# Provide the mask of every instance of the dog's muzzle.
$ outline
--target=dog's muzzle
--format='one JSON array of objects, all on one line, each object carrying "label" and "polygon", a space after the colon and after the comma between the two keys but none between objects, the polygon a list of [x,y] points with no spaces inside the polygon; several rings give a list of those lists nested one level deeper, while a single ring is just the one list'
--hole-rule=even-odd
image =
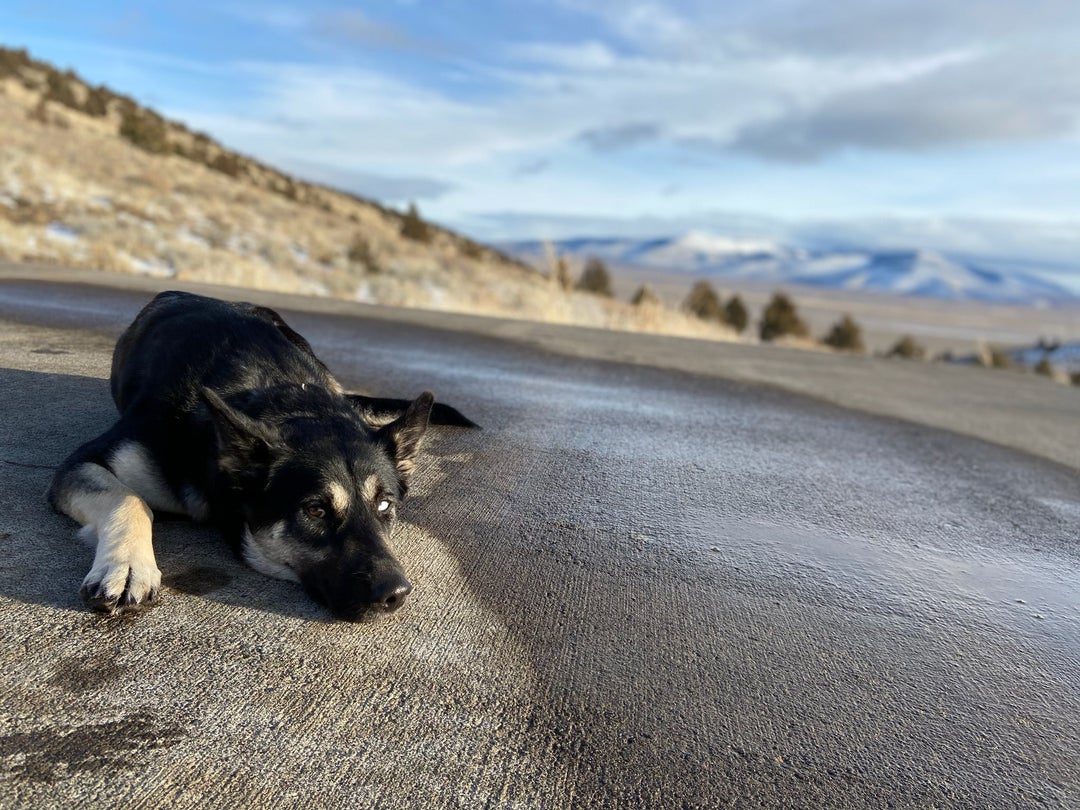
[{"label": "dog's muzzle", "polygon": [[302,578],[306,589],[315,600],[325,605],[336,617],[349,621],[366,621],[397,611],[405,602],[413,587],[395,560],[377,560],[374,565],[369,564],[358,570],[349,566],[314,572],[312,576]]},{"label": "dog's muzzle", "polygon": [[401,607],[412,590],[412,585],[403,575],[380,583],[373,593],[373,606],[376,610],[386,613],[392,613]]}]

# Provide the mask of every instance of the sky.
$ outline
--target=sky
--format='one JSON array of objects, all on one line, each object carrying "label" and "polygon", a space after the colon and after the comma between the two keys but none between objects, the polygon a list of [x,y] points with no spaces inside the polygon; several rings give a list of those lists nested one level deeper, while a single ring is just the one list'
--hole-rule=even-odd
[{"label": "sky", "polygon": [[282,3],[235,0],[127,3],[7,0],[0,8],[0,41],[108,86],[281,169],[399,207],[415,200],[424,216],[485,240],[617,235],[651,237],[693,230],[804,243],[935,249],[1030,260],[1067,274],[1080,264],[1080,5],[1076,0],[434,0]]}]

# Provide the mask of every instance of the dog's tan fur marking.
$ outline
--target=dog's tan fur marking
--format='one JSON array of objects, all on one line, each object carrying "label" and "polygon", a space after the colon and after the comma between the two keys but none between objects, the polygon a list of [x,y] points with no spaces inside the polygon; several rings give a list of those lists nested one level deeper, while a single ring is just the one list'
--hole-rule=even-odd
[{"label": "dog's tan fur marking", "polygon": [[99,591],[106,600],[116,600],[127,591],[131,600],[138,603],[152,596],[160,586],[161,574],[157,567],[152,544],[152,511],[142,499],[108,470],[96,464],[84,463],[72,470],[70,482],[59,494],[58,507],[83,525],[80,535],[86,539],[97,538],[93,564],[83,583],[89,591]]},{"label": "dog's tan fur marking", "polygon": [[328,488],[330,495],[331,504],[336,515],[340,516],[347,514],[351,501],[350,495],[347,489],[339,483],[335,481],[328,482]]},{"label": "dog's tan fur marking", "polygon": [[361,495],[365,503],[373,503],[378,495],[379,487],[379,477],[375,474],[371,474],[364,479],[361,486]]}]

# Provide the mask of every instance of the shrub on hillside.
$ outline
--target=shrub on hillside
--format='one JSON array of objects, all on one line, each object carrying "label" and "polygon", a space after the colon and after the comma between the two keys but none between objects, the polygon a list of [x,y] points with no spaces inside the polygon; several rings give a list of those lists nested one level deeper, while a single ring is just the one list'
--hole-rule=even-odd
[{"label": "shrub on hillside", "polygon": [[400,232],[403,237],[415,241],[425,243],[429,243],[432,238],[431,230],[429,226],[421,217],[415,203],[410,203],[408,210],[402,219]]},{"label": "shrub on hillside", "polygon": [[886,356],[908,359],[924,360],[927,355],[926,349],[918,343],[909,335],[905,335],[900,338],[889,351]]},{"label": "shrub on hillside", "polygon": [[795,304],[785,293],[777,292],[773,296],[763,312],[760,325],[760,336],[763,341],[771,341],[784,336],[806,337],[809,332],[807,325],[799,316]]},{"label": "shrub on hillside", "polygon": [[724,308],[725,315],[725,319],[730,326],[738,333],[742,333],[747,327],[749,323],[749,312],[740,297],[736,293],[727,303]]},{"label": "shrub on hillside", "polygon": [[483,258],[485,253],[483,245],[469,239],[462,239],[459,244],[462,255],[475,261],[479,261]]},{"label": "shrub on hillside", "polygon": [[162,118],[154,113],[136,109],[127,110],[122,118],[119,130],[119,134],[139,148],[154,154],[163,154],[171,151],[165,124]]},{"label": "shrub on hillside", "polygon": [[76,78],[71,74],[63,74],[54,71],[47,74],[46,89],[44,96],[46,100],[53,101],[72,109],[80,110],[82,106],[76,96],[72,85]]},{"label": "shrub on hillside", "polygon": [[85,114],[96,117],[104,117],[108,112],[108,104],[110,93],[103,85],[96,87],[88,87],[86,97],[82,106],[82,110]]},{"label": "shrub on hillside", "polygon": [[699,280],[693,286],[683,303],[683,310],[703,320],[721,323],[726,323],[726,313],[719,297],[712,285],[707,281]]},{"label": "shrub on hillside", "polygon": [[354,237],[347,250],[347,257],[350,263],[361,265],[370,273],[377,274],[381,272],[382,268],[375,256],[367,239],[358,234]]},{"label": "shrub on hillside", "polygon": [[581,275],[576,283],[576,289],[586,292],[607,297],[614,297],[610,275],[605,264],[599,258],[591,257],[587,261]]},{"label": "shrub on hillside", "polygon": [[860,353],[864,352],[865,348],[860,327],[849,315],[844,315],[839,321],[834,324],[829,332],[822,340],[824,344],[838,350]]},{"label": "shrub on hillside", "polygon": [[28,52],[24,49],[16,49],[0,48],[0,77],[6,77],[10,76],[18,78],[22,78],[22,70],[32,66],[32,61],[29,56]]},{"label": "shrub on hillside", "polygon": [[230,177],[235,178],[239,177],[241,173],[241,162],[239,158],[236,154],[225,151],[221,151],[209,163],[209,168],[213,169]]},{"label": "shrub on hillside", "polygon": [[639,287],[630,300],[630,303],[635,306],[659,306],[663,305],[660,299],[650,286],[646,284]]},{"label": "shrub on hillside", "polygon": [[1001,349],[990,349],[989,354],[989,367],[997,369],[1011,369],[1013,366],[1013,362],[1009,353]]}]

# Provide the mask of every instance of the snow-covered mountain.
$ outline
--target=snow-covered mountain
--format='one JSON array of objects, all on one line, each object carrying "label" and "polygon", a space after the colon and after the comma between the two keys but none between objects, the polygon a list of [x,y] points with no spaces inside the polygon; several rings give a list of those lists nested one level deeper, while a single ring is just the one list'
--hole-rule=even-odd
[{"label": "snow-covered mountain", "polygon": [[[813,250],[785,245],[766,240],[734,239],[696,231],[676,237],[642,240],[611,238],[585,238],[564,240],[553,244],[554,252],[581,260],[594,255],[612,266],[715,277],[719,282],[725,279],[818,286],[835,289],[883,292],[957,300],[974,300],[1021,303],[1049,303],[1076,298],[1067,288],[1029,273],[994,269],[971,260],[926,250],[882,251],[853,249]],[[550,249],[543,242],[516,242],[503,246],[510,252],[527,260],[540,260]]]},{"label": "snow-covered mountain", "polygon": [[804,268],[792,268],[791,282],[843,289],[879,291],[956,300],[978,300],[1008,302],[1050,303],[1071,296],[1063,287],[1030,275],[1017,273],[1007,274],[929,251],[868,252],[856,263],[842,269],[824,270],[816,260],[806,262]]}]

